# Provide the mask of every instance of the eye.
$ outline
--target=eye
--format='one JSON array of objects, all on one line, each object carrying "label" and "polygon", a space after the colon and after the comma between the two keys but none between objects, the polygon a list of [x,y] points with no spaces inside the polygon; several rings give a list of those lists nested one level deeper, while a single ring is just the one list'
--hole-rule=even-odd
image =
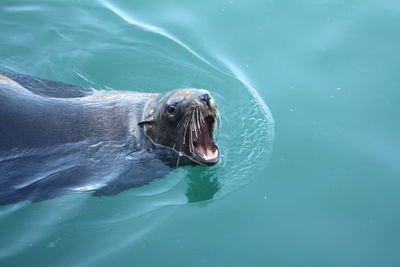
[{"label": "eye", "polygon": [[173,105],[167,105],[167,109],[166,107],[168,113],[170,114],[174,114],[175,113],[177,109],[176,104],[171,104]]}]

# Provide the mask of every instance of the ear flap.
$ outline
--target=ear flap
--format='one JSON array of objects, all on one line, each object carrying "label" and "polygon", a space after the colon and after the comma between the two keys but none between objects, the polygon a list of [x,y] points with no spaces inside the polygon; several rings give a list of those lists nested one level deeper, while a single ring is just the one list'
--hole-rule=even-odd
[{"label": "ear flap", "polygon": [[151,118],[144,120],[139,122],[138,125],[142,127],[147,124],[148,125],[154,124],[156,122]]}]

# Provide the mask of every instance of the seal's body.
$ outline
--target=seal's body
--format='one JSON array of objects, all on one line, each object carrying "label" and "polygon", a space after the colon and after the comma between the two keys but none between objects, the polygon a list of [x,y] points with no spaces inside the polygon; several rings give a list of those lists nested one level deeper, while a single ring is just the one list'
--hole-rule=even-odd
[{"label": "seal's body", "polygon": [[214,125],[218,120],[217,108],[208,91],[196,89],[183,89],[163,94],[147,94],[131,92],[103,91],[44,80],[26,75],[0,72],[0,204],[9,203],[25,199],[35,201],[50,198],[67,191],[94,191],[98,195],[108,195],[117,193],[128,188],[148,183],[152,180],[163,176],[176,166],[191,163],[211,166],[219,161],[220,153],[213,140]]}]

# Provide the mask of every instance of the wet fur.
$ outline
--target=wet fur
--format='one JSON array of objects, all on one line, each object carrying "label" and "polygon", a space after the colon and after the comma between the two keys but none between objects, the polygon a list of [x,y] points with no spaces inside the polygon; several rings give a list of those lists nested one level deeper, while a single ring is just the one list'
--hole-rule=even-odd
[{"label": "wet fur", "polygon": [[[80,87],[58,82],[49,81],[26,75],[0,72],[22,86],[0,80],[0,204],[9,204],[24,200],[37,201],[48,199],[71,192],[92,191],[95,196],[113,195],[130,188],[147,184],[153,180],[164,176],[178,165],[194,164],[187,157],[178,155],[175,151],[162,146],[155,145],[143,131],[143,127],[138,125],[143,119],[143,112],[149,101],[154,99],[155,95],[117,92],[100,92],[90,88]],[[180,134],[199,126],[199,111],[186,113],[181,122],[186,126],[179,130]],[[92,185],[105,185],[97,188]]]}]

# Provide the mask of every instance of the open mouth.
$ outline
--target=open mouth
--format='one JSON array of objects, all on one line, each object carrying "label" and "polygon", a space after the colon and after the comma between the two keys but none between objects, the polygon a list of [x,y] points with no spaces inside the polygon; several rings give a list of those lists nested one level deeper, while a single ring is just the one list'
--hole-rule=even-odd
[{"label": "open mouth", "polygon": [[220,156],[219,151],[217,145],[214,143],[213,136],[215,121],[214,117],[208,115],[201,124],[196,129],[192,131],[192,137],[193,153],[197,156],[199,163],[205,165],[210,166],[214,165],[219,162]]}]

